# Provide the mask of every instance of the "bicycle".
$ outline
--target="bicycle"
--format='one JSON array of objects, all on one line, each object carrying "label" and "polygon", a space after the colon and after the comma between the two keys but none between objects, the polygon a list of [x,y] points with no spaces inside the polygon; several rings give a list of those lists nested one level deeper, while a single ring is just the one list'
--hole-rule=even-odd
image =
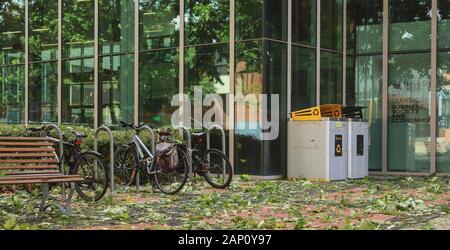
[{"label": "bicycle", "polygon": [[[63,154],[62,158],[68,167],[68,173],[71,175],[79,175],[83,177],[84,181],[75,184],[75,189],[80,197],[87,201],[99,201],[106,193],[108,186],[108,170],[99,153],[92,151],[82,151],[81,147],[83,139],[88,138],[85,134],[74,131],[72,132],[74,139],[70,141],[63,134]],[[26,128],[29,135],[42,136],[45,129],[45,126],[38,128]],[[55,144],[59,144],[59,139],[54,139]]]},{"label": "bicycle", "polygon": [[189,174],[189,170],[187,158],[180,149],[178,144],[175,145],[177,151],[181,153],[180,161],[176,168],[163,168],[156,164],[156,158],[152,153],[145,145],[139,136],[139,132],[143,125],[141,124],[137,126],[133,124],[128,124],[124,122],[120,122],[123,128],[129,128],[134,130],[135,134],[133,138],[130,142],[120,146],[119,147],[116,152],[114,160],[115,183],[130,186],[135,180],[140,173],[142,164],[149,176],[150,182],[163,193],[168,194],[177,194],[184,186]]},{"label": "bicycle", "polygon": [[200,151],[201,146],[204,146],[205,142],[204,137],[208,133],[204,132],[200,132],[198,133],[193,133],[192,136],[194,139],[194,146],[191,150],[192,173],[197,174],[204,177],[207,182],[213,187],[219,189],[223,189],[227,188],[231,184],[233,176],[233,169],[231,164],[229,160],[223,152],[217,149],[208,149],[205,153],[201,154]]}]

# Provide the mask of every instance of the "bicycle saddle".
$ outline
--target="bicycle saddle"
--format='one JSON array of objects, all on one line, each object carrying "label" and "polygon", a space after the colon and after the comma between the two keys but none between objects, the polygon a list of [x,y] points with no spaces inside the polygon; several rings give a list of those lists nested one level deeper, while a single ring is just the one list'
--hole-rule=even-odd
[{"label": "bicycle saddle", "polygon": [[164,129],[162,130],[158,130],[157,133],[162,136],[168,136],[172,135],[172,131],[171,131],[168,129]]},{"label": "bicycle saddle", "polygon": [[87,138],[87,135],[83,133],[75,131],[72,131],[72,132],[75,136],[77,138]]}]

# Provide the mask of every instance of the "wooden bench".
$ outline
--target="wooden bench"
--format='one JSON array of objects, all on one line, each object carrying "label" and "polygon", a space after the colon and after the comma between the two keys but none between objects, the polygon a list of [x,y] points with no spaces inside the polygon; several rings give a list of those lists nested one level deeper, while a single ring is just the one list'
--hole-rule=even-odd
[{"label": "wooden bench", "polygon": [[71,215],[71,202],[75,187],[75,183],[83,181],[83,177],[76,175],[64,175],[60,170],[60,162],[54,148],[54,139],[50,137],[0,137],[0,185],[17,185],[38,184],[42,185],[42,198],[40,206],[40,211],[44,211],[48,206],[46,205],[49,197],[50,189],[50,184],[66,183],[70,183],[70,192],[66,199],[63,194],[65,206],[56,204],[63,214]]}]

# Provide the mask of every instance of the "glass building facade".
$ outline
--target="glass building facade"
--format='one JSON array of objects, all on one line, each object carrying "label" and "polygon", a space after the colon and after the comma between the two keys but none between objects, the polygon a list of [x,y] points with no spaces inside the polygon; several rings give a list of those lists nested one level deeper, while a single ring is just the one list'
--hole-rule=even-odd
[{"label": "glass building facade", "polygon": [[[80,124],[95,127],[101,125],[116,126],[119,121],[144,122],[155,127],[168,126],[177,107],[170,106],[174,94],[193,95],[195,86],[201,86],[204,94],[216,94],[224,97],[228,94],[280,94],[280,124],[278,140],[262,141],[260,135],[262,128],[226,131],[228,152],[233,159],[236,172],[265,176],[285,176],[288,113],[311,106],[330,103],[365,106],[364,114],[370,125],[369,156],[370,170],[375,174],[450,174],[450,0],[156,0],[1,0],[0,6],[0,122],[11,124],[37,123]],[[253,116],[235,115],[235,128],[258,122]]]}]

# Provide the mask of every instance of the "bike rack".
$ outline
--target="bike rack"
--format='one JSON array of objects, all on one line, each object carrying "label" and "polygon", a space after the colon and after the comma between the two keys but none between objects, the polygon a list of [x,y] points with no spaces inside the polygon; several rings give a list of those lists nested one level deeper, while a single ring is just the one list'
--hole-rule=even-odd
[{"label": "bike rack", "polygon": [[[143,131],[147,131],[151,134],[152,138],[151,141],[151,148],[153,156],[155,155],[156,145],[156,135],[153,129],[148,126],[143,126],[137,131],[137,135],[140,135]],[[138,167],[138,172],[136,178],[136,187],[138,191],[140,188],[140,176],[139,169]],[[145,169],[144,171],[146,171]]]},{"label": "bike rack", "polygon": [[109,165],[110,169],[110,192],[112,197],[114,190],[114,138],[111,130],[107,127],[103,125],[101,126],[95,130],[94,137],[94,151],[96,151],[97,153],[98,147],[98,135],[103,131],[107,133],[109,141],[110,147],[110,161]]},{"label": "bike rack", "polygon": [[[183,130],[183,139],[184,141],[184,136],[187,136],[187,144],[189,148],[192,148],[192,142],[190,130],[187,127],[183,126],[179,126],[174,129],[173,137],[174,141],[175,139],[176,134],[175,131]],[[189,171],[189,177],[193,176],[193,173],[192,164]]]},{"label": "bike rack", "polygon": [[[62,174],[65,175],[64,166],[64,146],[63,135],[61,130],[57,125],[53,124],[49,124],[44,126],[43,136],[49,136],[49,132],[52,130],[54,130],[57,132],[59,140],[59,151],[60,155],[58,160],[59,160],[61,171]],[[65,185],[66,184],[62,183],[62,200],[65,200]]]},{"label": "bike rack", "polygon": [[[222,138],[222,151],[226,156],[226,135],[224,129],[220,125],[214,124],[208,128],[207,133],[207,149],[208,151],[211,147],[210,145],[211,139],[210,141],[211,132],[214,130],[219,130],[221,134]],[[224,167],[224,177],[226,174],[226,170]],[[208,155],[208,161],[210,160]],[[225,163],[224,161],[224,165],[225,167]]]}]

